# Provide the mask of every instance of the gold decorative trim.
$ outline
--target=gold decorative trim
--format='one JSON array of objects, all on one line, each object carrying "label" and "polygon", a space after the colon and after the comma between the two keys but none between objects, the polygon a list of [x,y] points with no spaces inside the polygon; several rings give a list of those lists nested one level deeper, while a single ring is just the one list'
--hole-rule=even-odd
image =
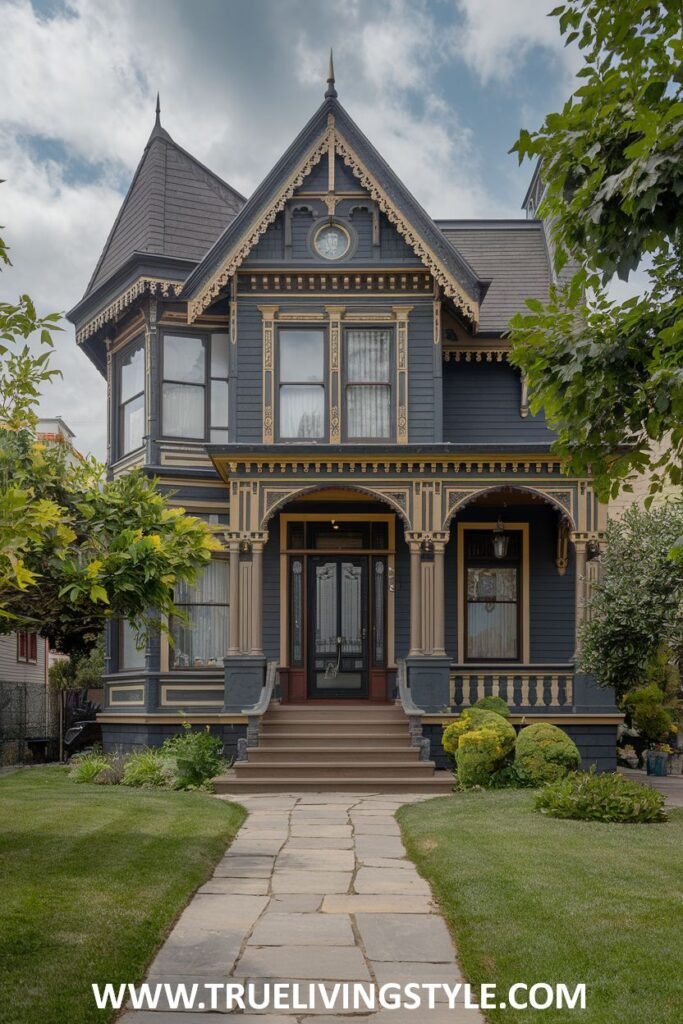
[{"label": "gold decorative trim", "polygon": [[[544,722],[559,725],[565,724],[570,726],[596,724],[609,724],[618,725],[623,722],[624,716],[619,714],[585,715],[569,713],[561,714],[532,712],[534,713],[511,714],[509,721],[513,724],[532,724],[536,722]],[[447,725],[459,718],[462,712],[455,712],[450,714],[426,715],[422,717],[422,724]]]},{"label": "gold decorative trim", "polygon": [[139,296],[146,293],[161,296],[165,298],[177,298],[184,283],[166,279],[151,277],[140,277],[120,295],[92,319],[84,324],[76,333],[76,341],[80,345],[107,323],[116,319],[120,313],[130,306]]},{"label": "gold decorative trim", "polygon": [[448,348],[444,348],[443,355],[444,362],[495,362],[503,362],[508,360],[510,350],[509,346],[499,345],[470,345]]},{"label": "gold decorative trim", "polygon": [[275,318],[278,314],[279,306],[275,305],[261,305],[257,307],[262,315],[263,345],[263,366],[262,370],[263,404],[263,443],[272,443],[274,436],[274,350]]},{"label": "gold decorative trim", "polygon": [[341,416],[340,411],[342,398],[341,393],[341,355],[342,321],[345,311],[345,306],[325,306],[325,311],[329,319],[329,437],[330,443],[341,443]]},{"label": "gold decorative trim", "polygon": [[108,724],[168,724],[177,725],[179,732],[182,727],[182,723],[186,721],[195,724],[205,725],[212,724],[237,724],[247,726],[247,716],[239,714],[222,714],[218,713],[182,714],[176,712],[171,714],[165,713],[135,714],[128,715],[121,713],[99,713],[96,721]]},{"label": "gold decorative trim", "polygon": [[[193,682],[172,684],[162,684],[160,706],[165,707],[207,706],[211,707],[222,706],[223,702],[224,684],[211,684],[193,680]],[[221,695],[217,700],[195,699],[176,700],[171,698],[170,694],[177,691],[188,692],[195,688],[201,692],[216,691]]]},{"label": "gold decorative trim", "polygon": [[396,360],[396,402],[397,408],[396,417],[396,441],[400,444],[408,443],[408,332],[409,316],[414,306],[393,306],[392,311],[396,320],[397,327]]},{"label": "gold decorative trim", "polygon": [[315,297],[330,291],[345,291],[364,294],[381,294],[393,292],[421,297],[434,291],[434,280],[431,274],[423,270],[407,272],[404,268],[381,267],[383,269],[355,267],[352,272],[341,272],[333,267],[312,269],[289,270],[284,274],[280,268],[275,267],[255,273],[240,273],[233,276],[238,279],[239,294],[270,295],[274,291],[299,292],[311,297]]},{"label": "gold decorative trim", "polygon": [[328,125],[311,149],[307,157],[303,159],[268,207],[253,220],[240,240],[197,297],[188,303],[188,322],[193,322],[216,299],[223,288],[279,214],[311,171],[320,161],[329,148],[331,136],[334,131],[334,125]]},{"label": "gold decorative trim", "polygon": [[[188,322],[193,322],[216,298],[247,257],[311,171],[326,153],[330,154],[332,150],[340,155],[381,210],[431,273],[461,312],[476,326],[479,319],[479,304],[473,297],[468,295],[458,281],[447,271],[442,262],[413,227],[409,225],[382,187],[378,184],[348,142],[337,132],[334,117],[329,117],[326,129],[312,145],[308,155],[301,162],[267,207],[255,217],[240,239],[198,295],[188,303]],[[330,190],[328,197],[334,198],[336,204],[336,198]]]}]

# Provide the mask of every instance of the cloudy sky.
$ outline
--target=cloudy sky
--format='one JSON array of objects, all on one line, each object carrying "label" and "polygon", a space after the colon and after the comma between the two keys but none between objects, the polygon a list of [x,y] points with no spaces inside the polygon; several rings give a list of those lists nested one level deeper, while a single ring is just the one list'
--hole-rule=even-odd
[{"label": "cloudy sky", "polygon": [[[534,128],[570,94],[579,57],[562,46],[554,19],[547,18],[550,0],[247,0],[0,0],[3,52],[0,68],[0,179],[0,218],[15,266],[0,277],[0,295],[7,299],[28,290],[42,312],[68,309],[81,297],[153,125],[156,90],[161,91],[162,123],[177,142],[248,196],[322,100],[328,48],[333,45],[339,99],[431,214],[442,217],[517,217],[531,171],[507,153],[521,127]],[[66,323],[54,360],[65,376],[44,393],[41,412],[62,416],[76,433],[78,446],[103,458],[105,442],[105,389],[101,378],[75,344],[72,328]]]}]

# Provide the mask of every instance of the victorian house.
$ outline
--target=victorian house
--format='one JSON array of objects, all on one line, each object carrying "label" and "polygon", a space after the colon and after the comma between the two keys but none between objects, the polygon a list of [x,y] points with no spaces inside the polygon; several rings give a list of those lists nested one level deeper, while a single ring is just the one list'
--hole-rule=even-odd
[{"label": "victorian house", "polygon": [[500,695],[509,703],[514,723],[542,719],[567,729],[588,763],[612,768],[618,716],[612,695],[576,669],[577,633],[597,563],[606,515],[587,478],[565,476],[543,416],[530,414],[524,381],[508,360],[507,323],[528,297],[545,298],[552,276],[547,227],[533,216],[542,183],[535,177],[524,203],[525,217],[513,220],[433,220],[340,105],[331,69],[323,103],[248,200],[181,148],[160,124],[159,114],[121,209],[82,299],[71,312],[78,344],[108,380],[109,470],[114,476],[138,468],[156,477],[175,502],[212,524],[224,545],[196,586],[175,593],[187,619],[170,624],[174,644],[158,639],[139,652],[125,622],[111,624],[102,726],[107,747],[158,743],[185,719],[212,727],[240,757],[227,788],[292,787],[326,778],[328,785],[440,786],[432,762],[444,767],[440,727],[486,694]]}]

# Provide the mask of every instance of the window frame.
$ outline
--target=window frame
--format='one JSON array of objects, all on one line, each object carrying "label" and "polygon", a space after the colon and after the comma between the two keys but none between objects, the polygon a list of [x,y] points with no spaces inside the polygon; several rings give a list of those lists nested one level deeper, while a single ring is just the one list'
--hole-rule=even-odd
[{"label": "window frame", "polygon": [[[17,663],[37,665],[38,661],[38,636],[37,631],[25,630],[18,630],[16,634],[17,645],[16,658]],[[22,655],[22,645],[25,649]]]},{"label": "window frame", "polygon": [[[341,378],[342,406],[341,424],[342,428],[342,442],[356,444],[388,444],[395,443],[397,418],[396,409],[396,326],[393,322],[380,326],[373,324],[366,325],[361,320],[354,324],[345,324],[342,333],[342,353],[340,371]],[[367,383],[349,380],[348,365],[348,334],[355,331],[382,331],[389,333],[389,373],[387,382],[372,381]],[[368,436],[349,436],[348,394],[351,387],[389,387],[389,433],[386,437]]]},{"label": "window frame", "polygon": [[146,648],[136,648],[141,658],[141,664],[136,666],[131,666],[127,667],[124,663],[124,628],[129,624],[127,619],[123,618],[118,618],[116,631],[117,641],[117,662],[118,672],[135,672],[140,673],[146,671],[147,665],[146,658],[147,652]]},{"label": "window frame", "polygon": [[[506,532],[520,531],[520,555],[517,563],[518,575],[518,656],[514,658],[467,658],[467,574],[468,560],[466,556],[466,532],[485,531],[492,533],[497,524],[497,520],[489,522],[471,522],[463,521],[457,523],[457,581],[456,598],[457,620],[457,663],[464,665],[499,665],[512,666],[530,664],[530,568],[529,523],[503,521]],[[491,560],[502,567],[508,564],[505,560]]]},{"label": "window frame", "polygon": [[[232,374],[231,348],[228,330],[195,332],[163,329],[160,333],[159,388],[159,436],[161,440],[174,442],[195,441],[207,443],[229,443],[231,433],[230,426],[230,382]],[[171,434],[164,433],[164,387],[166,383],[201,388],[203,393],[203,436]],[[166,337],[196,338],[201,341],[204,355],[204,382],[191,382],[165,376],[165,341]],[[211,409],[212,385],[214,381],[227,384],[228,393],[228,413],[226,426],[214,426],[211,421]],[[228,339],[227,352],[228,356],[227,377],[215,377],[212,373],[212,353],[213,335],[223,335]],[[211,442],[211,429],[225,430],[228,436],[226,442]]]},{"label": "window frame", "polygon": [[[176,602],[174,596],[174,603],[177,608],[214,607],[227,609],[227,618],[225,638],[225,649],[222,656],[218,658],[216,664],[193,665],[183,666],[174,664],[175,649],[168,644],[168,671],[174,673],[201,672],[223,670],[222,660],[227,652],[229,643],[230,613],[230,560],[228,552],[212,553],[211,562],[221,562],[227,576],[226,589],[226,602],[218,602],[199,601],[191,602]],[[168,622],[168,627],[171,634],[173,629],[173,615]]]},{"label": "window frame", "polygon": [[[324,444],[329,440],[329,332],[328,325],[322,323],[318,324],[304,323],[300,325],[295,322],[284,324],[277,323],[276,335],[277,339],[274,368],[275,374],[274,386],[275,408],[274,424],[276,428],[275,434],[278,443],[293,444],[297,443]],[[280,425],[281,401],[281,390],[282,386],[298,386],[323,387],[323,431],[320,437],[293,437],[281,434]],[[305,332],[313,332],[322,336],[323,359],[322,378],[319,384],[309,381],[281,381],[281,334],[288,331],[299,333]]]},{"label": "window frame", "polygon": [[[146,347],[144,335],[139,335],[127,343],[115,353],[116,381],[116,408],[117,414],[116,453],[119,460],[143,449],[146,425],[147,406],[146,385]],[[145,422],[141,442],[138,446],[125,450],[124,437],[125,422],[123,413],[125,407],[142,396],[143,401],[143,418]],[[132,354],[135,349],[141,349],[143,356],[142,390],[132,395],[123,402],[122,398],[122,372],[124,359]]]}]

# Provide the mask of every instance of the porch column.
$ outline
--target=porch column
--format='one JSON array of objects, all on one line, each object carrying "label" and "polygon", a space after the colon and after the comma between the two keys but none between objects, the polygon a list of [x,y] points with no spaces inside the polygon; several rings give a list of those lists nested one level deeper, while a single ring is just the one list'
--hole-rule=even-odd
[{"label": "porch column", "polygon": [[408,654],[410,656],[422,653],[421,639],[422,635],[421,622],[421,540],[410,539],[409,543],[410,553],[410,648]]},{"label": "porch column", "polygon": [[251,655],[263,656],[263,617],[262,610],[263,598],[263,541],[257,540],[252,542],[252,569],[251,592],[251,614],[252,618],[251,629]]},{"label": "porch column", "polygon": [[434,611],[433,638],[433,655],[438,656],[445,656],[445,575],[444,570],[446,541],[442,540],[434,540],[434,594],[433,607]]},{"label": "porch column", "polygon": [[230,574],[229,587],[229,598],[230,602],[229,613],[229,639],[228,656],[238,655],[240,649],[239,636],[239,556],[239,540],[230,538],[229,545],[229,570]]},{"label": "porch column", "polygon": [[580,630],[585,620],[586,608],[586,584],[587,562],[587,540],[574,540],[575,554],[575,639],[576,657],[580,652]]}]

